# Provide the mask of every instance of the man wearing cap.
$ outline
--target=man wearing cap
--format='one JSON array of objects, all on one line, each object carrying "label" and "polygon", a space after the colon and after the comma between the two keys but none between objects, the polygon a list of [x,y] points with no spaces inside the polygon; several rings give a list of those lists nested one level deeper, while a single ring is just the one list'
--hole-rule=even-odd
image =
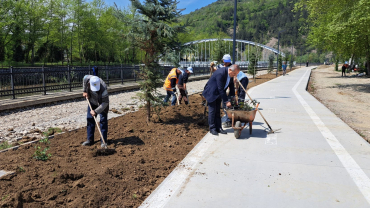
[{"label": "man wearing cap", "polygon": [[[220,65],[221,67],[219,68],[226,67],[230,67],[232,65],[231,60],[231,56],[229,54],[225,54],[223,57],[223,65],[224,66]],[[231,124],[231,120],[229,119],[225,110],[224,111],[223,109],[225,115],[224,115],[222,119],[223,123],[222,121],[222,125],[225,129],[226,128],[233,126]],[[232,99],[231,98],[230,92],[227,92],[228,99]],[[222,108],[224,109],[226,107]],[[225,104],[224,102],[223,105]]]},{"label": "man wearing cap", "polygon": [[239,73],[240,69],[238,65],[233,65],[229,67],[224,67],[219,69],[215,71],[207,83],[202,94],[208,102],[209,118],[208,118],[210,133],[214,135],[218,135],[218,133],[225,134],[227,133],[221,128],[221,124],[220,109],[222,100],[226,105],[227,107],[231,107],[231,104],[227,97],[226,93],[226,89],[230,86],[230,95],[235,97],[235,93],[233,77]]},{"label": "man wearing cap", "polygon": [[104,147],[104,142],[103,144],[102,139],[104,139],[105,143],[107,142],[108,120],[109,100],[107,88],[106,84],[103,80],[96,76],[90,75],[86,75],[83,80],[83,96],[89,99],[92,109],[88,105],[87,116],[87,140],[81,145],[88,146],[94,144],[95,121],[93,117],[94,116],[100,115],[100,126],[101,132],[104,138],[102,138],[101,139],[101,146]]},{"label": "man wearing cap", "polygon": [[164,100],[164,103],[167,103],[172,94],[173,97],[172,98],[171,104],[173,107],[176,103],[176,99],[177,99],[175,92],[176,94],[176,85],[179,81],[179,77],[182,72],[177,68],[173,68],[168,75],[165,81],[163,86],[167,93],[167,95]]},{"label": "man wearing cap", "polygon": [[188,105],[187,90],[187,86],[188,77],[193,73],[193,69],[192,67],[188,67],[182,74],[180,74],[178,81],[177,86],[180,92],[179,99],[179,101],[180,105],[183,97],[186,105]]}]

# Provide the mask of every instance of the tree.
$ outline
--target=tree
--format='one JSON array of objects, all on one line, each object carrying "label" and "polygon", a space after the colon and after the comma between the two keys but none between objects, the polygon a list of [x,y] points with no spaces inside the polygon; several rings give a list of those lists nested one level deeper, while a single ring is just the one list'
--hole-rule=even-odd
[{"label": "tree", "polygon": [[226,46],[224,45],[226,44],[225,41],[224,42],[220,36],[219,36],[217,40],[218,41],[215,41],[212,54],[212,59],[217,62],[222,63],[222,60],[223,56],[225,53]]},{"label": "tree", "polygon": [[290,57],[289,61],[290,67],[290,69],[291,71],[294,63],[294,59],[295,59],[293,54],[291,54]]},{"label": "tree", "polygon": [[185,26],[179,24],[180,11],[177,8],[178,1],[170,0],[146,0],[142,3],[138,0],[130,0],[135,13],[132,19],[126,18],[123,12],[116,7],[117,15],[130,29],[127,34],[123,34],[127,39],[128,41],[132,41],[133,46],[142,50],[145,51],[145,57],[143,61],[144,65],[141,69],[140,76],[144,81],[140,82],[141,92],[137,95],[146,102],[147,116],[147,122],[150,123],[151,111],[151,102],[158,102],[158,99],[156,89],[162,85],[159,61],[160,57],[164,57],[165,53],[169,53],[181,50],[181,44],[178,38],[178,34],[185,31]]},{"label": "tree", "polygon": [[370,6],[370,1],[366,0],[350,0],[352,1],[336,0],[323,1],[319,0],[303,0],[296,4],[295,9],[297,11],[307,11],[309,15],[306,21],[312,23],[308,37],[309,43],[320,49],[330,51],[348,58],[354,56],[358,57],[365,56],[368,64],[367,72],[370,73],[370,37],[369,33],[370,23],[370,17],[368,13]]},{"label": "tree", "polygon": [[271,54],[270,54],[268,58],[269,62],[268,69],[268,73],[271,73],[273,70],[273,64],[275,57],[273,53]]},{"label": "tree", "polygon": [[278,71],[281,71],[282,69],[282,60],[283,58],[279,53],[278,58],[278,64],[277,68],[278,66]]},{"label": "tree", "polygon": [[252,52],[250,55],[250,57],[247,73],[253,76],[253,78],[255,78],[256,72],[255,68],[257,64],[257,57],[255,52]]}]

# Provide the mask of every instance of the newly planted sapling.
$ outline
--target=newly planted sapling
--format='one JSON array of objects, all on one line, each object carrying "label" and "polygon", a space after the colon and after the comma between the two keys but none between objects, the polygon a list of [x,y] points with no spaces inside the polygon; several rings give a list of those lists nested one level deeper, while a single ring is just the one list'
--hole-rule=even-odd
[{"label": "newly planted sapling", "polygon": [[39,142],[39,144],[43,144],[42,146],[44,146],[43,151],[41,146],[36,146],[35,147],[36,151],[35,152],[33,155],[33,158],[37,160],[45,161],[49,159],[52,155],[51,154],[47,154],[47,150],[48,151],[50,147],[47,145],[50,143],[47,137],[42,139]]}]

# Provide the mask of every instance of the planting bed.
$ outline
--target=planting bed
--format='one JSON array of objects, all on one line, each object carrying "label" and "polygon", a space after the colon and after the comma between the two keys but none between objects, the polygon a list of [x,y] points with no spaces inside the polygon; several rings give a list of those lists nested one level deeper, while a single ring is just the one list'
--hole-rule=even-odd
[{"label": "planting bed", "polygon": [[[0,207],[7,207],[132,207],[138,207],[145,199],[179,163],[187,154],[203,137],[208,131],[208,126],[201,126],[197,124],[202,116],[204,108],[200,104],[202,98],[198,95],[192,95],[190,99],[190,105],[167,107],[162,112],[161,118],[164,122],[158,123],[156,115],[151,118],[157,122],[146,124],[146,112],[142,110],[109,120],[108,139],[111,143],[109,147],[115,147],[117,152],[113,155],[95,156],[96,149],[100,147],[100,141],[90,147],[82,147],[81,143],[86,140],[86,127],[74,131],[58,135],[51,139],[49,153],[53,155],[45,162],[36,160],[31,157],[35,151],[35,144],[23,146],[17,150],[0,153],[0,170],[16,171],[16,174],[0,179]],[[276,76],[267,74],[259,77],[255,83],[251,81],[249,87],[265,82]],[[95,136],[98,142],[98,131]]]}]

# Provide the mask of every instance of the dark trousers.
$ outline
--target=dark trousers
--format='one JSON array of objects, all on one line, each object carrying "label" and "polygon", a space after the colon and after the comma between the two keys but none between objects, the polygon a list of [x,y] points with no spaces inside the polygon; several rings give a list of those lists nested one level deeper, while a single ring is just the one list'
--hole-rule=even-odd
[{"label": "dark trousers", "polygon": [[209,103],[208,104],[208,109],[209,113],[208,115],[209,129],[212,130],[217,130],[221,129],[221,118],[220,113],[221,103],[222,99],[220,98],[219,98],[214,101],[215,102]]},{"label": "dark trousers", "polygon": [[342,77],[344,73],[344,76],[346,76],[346,69],[342,69]]},{"label": "dark trousers", "polygon": [[240,80],[240,84],[241,82],[242,86],[239,86],[238,92],[238,96],[239,100],[245,100],[246,93],[245,92],[242,87],[243,86],[245,90],[246,89],[247,89],[248,82],[249,82],[248,78],[244,78]]},{"label": "dark trousers", "polygon": [[181,104],[182,98],[183,98],[186,105],[188,104],[188,101],[186,93],[184,87],[182,85],[178,85],[178,88],[180,92],[179,98],[177,99],[179,99],[179,103]]},{"label": "dark trousers", "polygon": [[168,101],[172,94],[173,97],[172,98],[171,104],[172,106],[176,105],[176,100],[177,98],[174,92],[172,91],[167,91],[166,90],[167,94],[164,100],[164,103],[167,103]]},{"label": "dark trousers", "polygon": [[[94,119],[90,112],[91,111],[89,106],[88,105],[87,114],[87,140],[91,142],[94,142],[94,138],[95,126],[96,124]],[[108,117],[107,113],[103,111],[100,115],[100,126],[101,132],[104,138],[104,141],[107,142],[108,121]],[[95,109],[93,105],[92,107]],[[102,143],[102,139],[101,137],[101,141]]]}]

